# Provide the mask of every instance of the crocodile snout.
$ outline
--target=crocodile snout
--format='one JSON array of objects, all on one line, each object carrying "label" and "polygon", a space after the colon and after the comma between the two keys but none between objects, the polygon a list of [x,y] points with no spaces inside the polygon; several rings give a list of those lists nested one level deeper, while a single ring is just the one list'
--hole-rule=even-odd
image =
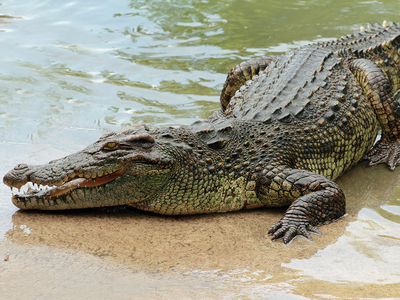
[{"label": "crocodile snout", "polygon": [[28,169],[29,168],[27,164],[19,164],[15,166],[13,170],[18,172],[22,172]]},{"label": "crocodile snout", "polygon": [[28,182],[28,178],[29,176],[32,172],[30,168],[27,164],[18,164],[10,171],[3,177],[3,181],[6,186],[19,188]]}]

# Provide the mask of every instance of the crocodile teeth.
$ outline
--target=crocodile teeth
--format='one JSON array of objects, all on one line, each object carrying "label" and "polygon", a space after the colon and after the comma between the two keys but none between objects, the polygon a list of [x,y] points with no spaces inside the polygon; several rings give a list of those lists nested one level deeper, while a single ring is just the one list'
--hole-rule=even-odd
[{"label": "crocodile teeth", "polygon": [[43,197],[49,200],[51,196],[52,197],[59,197],[68,194],[72,193],[75,189],[97,187],[101,185],[106,184],[114,180],[120,176],[125,173],[125,169],[123,169],[108,175],[96,178],[88,178],[80,177],[64,182],[60,182],[59,184],[50,186],[39,183],[28,182],[24,185],[20,187],[12,187],[11,189],[13,195],[20,198]]},{"label": "crocodile teeth", "polygon": [[18,188],[14,187],[11,188],[12,192],[13,195],[20,194],[20,193],[24,194],[29,193],[35,193],[46,190],[52,189],[56,187],[55,185],[51,186],[39,184],[41,185],[39,185],[35,183],[29,182],[24,185]]},{"label": "crocodile teeth", "polygon": [[76,178],[56,186],[56,185],[51,186],[29,182],[19,188],[13,186],[12,191],[13,195],[26,195],[23,197],[35,195],[39,197],[43,196],[58,197],[72,192],[74,189],[88,187],[96,187],[107,183],[115,179],[124,173],[126,169],[122,169],[112,174],[97,178],[92,179],[90,178]]}]

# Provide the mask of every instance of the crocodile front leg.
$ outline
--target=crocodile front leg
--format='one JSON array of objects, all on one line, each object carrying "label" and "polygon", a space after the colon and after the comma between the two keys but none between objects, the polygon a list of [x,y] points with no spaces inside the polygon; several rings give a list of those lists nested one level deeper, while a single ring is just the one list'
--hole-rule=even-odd
[{"label": "crocodile front leg", "polygon": [[271,227],[268,233],[272,235],[272,240],[283,238],[283,242],[286,244],[290,243],[294,238],[300,235],[312,241],[311,233],[322,234],[314,227],[328,223],[341,217],[345,214],[345,196],[341,189],[333,182],[323,176],[309,171],[280,167],[264,172],[263,176],[259,179],[258,190],[258,195],[263,203],[267,206],[281,206],[282,203],[287,204],[292,203],[280,221]]},{"label": "crocodile front leg", "polygon": [[399,91],[394,94],[387,78],[380,68],[372,61],[365,59],[356,59],[349,62],[349,69],[354,74],[363,90],[370,102],[380,123],[382,130],[382,137],[373,147],[366,157],[370,160],[370,166],[374,166],[380,163],[386,163],[390,170],[394,169],[400,158],[400,114]]}]

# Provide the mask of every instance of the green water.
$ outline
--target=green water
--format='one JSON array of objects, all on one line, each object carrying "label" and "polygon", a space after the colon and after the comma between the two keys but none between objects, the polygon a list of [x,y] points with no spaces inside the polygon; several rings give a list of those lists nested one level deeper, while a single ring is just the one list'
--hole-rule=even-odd
[{"label": "green water", "polygon": [[[189,124],[196,120],[205,118],[220,107],[218,97],[227,73],[231,67],[254,56],[278,54],[311,42],[337,38],[369,23],[388,21],[399,21],[400,1],[250,1],[143,1],[39,1],[1,1],[0,15],[0,177],[18,163],[43,163],[81,149],[98,138],[103,132],[138,123],[145,123],[153,128],[159,126]],[[366,201],[354,210],[355,219],[338,241],[305,260],[295,258],[285,267],[302,271],[298,280],[320,286],[313,294],[313,285],[305,292],[293,282],[252,283],[253,273],[244,273],[249,279],[242,291],[234,288],[238,276],[203,275],[214,283],[215,292],[207,294],[201,280],[189,279],[184,298],[237,299],[271,299],[283,296],[295,299],[342,297],[352,298],[354,294],[372,298],[395,298],[400,285],[399,236],[400,213],[399,208],[400,189],[388,191],[378,204],[370,205],[373,189],[367,184],[362,187]],[[8,242],[4,234],[13,227],[12,215],[18,210],[11,205],[9,188],[0,185],[0,246]],[[163,295],[178,295],[183,289],[167,280],[161,284],[166,291],[171,284],[171,291]],[[399,173],[383,172],[382,182],[398,183]],[[129,289],[124,289],[121,298],[146,298],[146,290],[133,295]],[[12,285],[13,279],[0,263],[0,279]],[[355,282],[367,293],[356,294],[354,286],[343,296],[347,284]],[[390,243],[376,241],[380,236],[391,236]],[[370,223],[379,224],[376,235],[368,227]],[[386,295],[375,293],[381,288],[391,290]],[[332,266],[331,273],[320,266]],[[104,299],[116,294],[103,293]],[[321,290],[321,286],[329,285],[325,292]],[[31,261],[36,261],[30,249]],[[0,259],[5,255],[0,248]],[[363,169],[359,172],[376,172]],[[148,282],[156,280],[149,276]]]}]

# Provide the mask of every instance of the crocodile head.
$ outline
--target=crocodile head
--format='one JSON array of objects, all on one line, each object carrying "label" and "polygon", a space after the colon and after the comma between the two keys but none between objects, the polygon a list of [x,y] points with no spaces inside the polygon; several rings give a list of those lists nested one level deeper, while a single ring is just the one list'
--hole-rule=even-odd
[{"label": "crocodile head", "polygon": [[156,140],[146,126],[139,124],[122,130],[117,133],[112,132],[106,133],[96,142],[81,151],[57,160],[52,161],[44,165],[33,165],[19,164],[4,176],[3,180],[13,191],[12,201],[19,209],[40,209],[53,210],[124,205],[131,205],[148,199],[161,190],[164,185],[175,169],[177,152],[184,151],[185,146],[179,145],[171,139],[163,139],[161,134]]}]

